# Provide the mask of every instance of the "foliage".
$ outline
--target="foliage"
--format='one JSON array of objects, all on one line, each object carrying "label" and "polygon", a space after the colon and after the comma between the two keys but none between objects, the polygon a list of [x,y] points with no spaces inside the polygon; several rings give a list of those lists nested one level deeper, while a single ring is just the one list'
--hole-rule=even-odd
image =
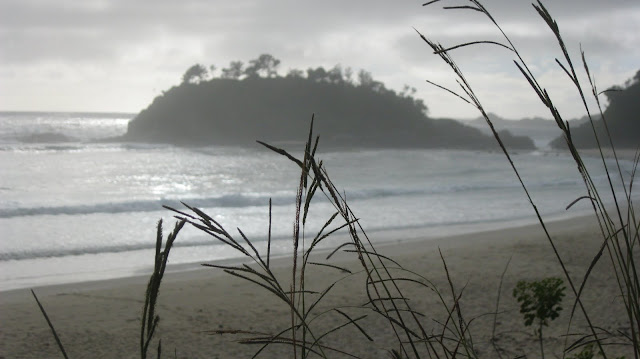
[{"label": "foliage", "polygon": [[367,87],[373,87],[373,86],[375,82],[370,72],[364,70],[360,70],[358,73],[358,81],[360,85],[360,86]]},{"label": "foliage", "polygon": [[245,74],[248,77],[256,77],[261,75],[264,77],[277,77],[277,69],[281,61],[269,54],[262,54],[256,59],[250,61],[248,66],[245,70]]},{"label": "foliage", "polygon": [[288,78],[302,78],[304,77],[304,73],[302,70],[296,69],[292,69],[290,70],[289,70],[286,76]]},{"label": "foliage", "polygon": [[198,83],[206,79],[209,73],[206,67],[200,64],[196,64],[187,69],[182,78],[182,84]]},{"label": "foliage", "polygon": [[592,344],[584,347],[583,348],[580,352],[572,356],[567,357],[567,359],[593,359],[594,357],[593,345]]},{"label": "foliage", "polygon": [[523,280],[519,281],[513,291],[513,295],[520,304],[520,311],[524,316],[524,322],[525,326],[530,326],[537,319],[540,325],[548,326],[550,320],[556,319],[562,309],[561,304],[562,299],[565,295],[564,291],[566,288],[560,278],[553,277],[547,278],[540,281],[534,281],[528,282]]},{"label": "foliage", "polygon": [[[575,354],[576,355],[569,356],[565,359],[592,359],[595,357],[594,346],[592,342],[591,344],[585,345],[580,352]],[[625,359],[625,355],[620,357],[616,357],[615,359]],[[602,356],[602,352],[599,352],[600,356]]]},{"label": "foliage", "polygon": [[238,80],[244,73],[244,63],[241,61],[231,61],[228,68],[223,68],[221,78],[224,79],[231,79]]},{"label": "foliage", "polygon": [[519,281],[513,291],[513,295],[520,304],[520,311],[524,316],[524,322],[525,326],[529,326],[533,324],[534,320],[538,320],[538,327],[536,331],[540,343],[541,355],[544,359],[543,337],[542,332],[543,326],[548,326],[550,320],[556,319],[562,309],[561,304],[562,299],[565,295],[563,291],[567,288],[563,286],[562,279],[553,277],[537,281],[528,282],[523,280]]}]

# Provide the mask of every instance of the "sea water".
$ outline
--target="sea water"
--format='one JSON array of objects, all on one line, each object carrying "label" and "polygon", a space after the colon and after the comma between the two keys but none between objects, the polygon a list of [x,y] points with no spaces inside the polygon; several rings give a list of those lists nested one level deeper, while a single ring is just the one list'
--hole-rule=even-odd
[{"label": "sea water", "polygon": [[[132,114],[39,113],[0,113],[0,290],[146,274],[153,263],[157,221],[163,218],[166,235],[175,223],[174,214],[162,205],[185,209],[181,202],[200,208],[214,218],[239,240],[238,228],[264,252],[270,227],[269,204],[271,200],[271,255],[291,254],[296,191],[300,177],[299,168],[287,158],[260,147],[242,148],[212,146],[191,148],[157,144],[136,144],[99,140],[124,134]],[[413,238],[431,238],[446,235],[536,222],[535,214],[506,158],[502,152],[445,150],[398,150],[324,151],[321,142],[318,154],[336,187],[340,190],[371,239],[375,242]],[[586,193],[580,176],[568,153],[515,152],[513,158],[534,201],[546,219],[583,215],[592,208],[586,200],[566,211],[566,205]],[[197,268],[199,263],[238,257],[238,253],[197,229],[187,225],[176,240],[170,263],[183,264],[182,268]],[[312,203],[304,234],[311,239],[336,209],[319,192]],[[607,179],[600,159],[585,159],[595,181],[606,191]],[[624,177],[632,168],[631,161],[621,161]],[[338,232],[335,242],[327,242],[327,246],[337,245],[342,240]],[[614,174],[614,183],[621,180]]]}]

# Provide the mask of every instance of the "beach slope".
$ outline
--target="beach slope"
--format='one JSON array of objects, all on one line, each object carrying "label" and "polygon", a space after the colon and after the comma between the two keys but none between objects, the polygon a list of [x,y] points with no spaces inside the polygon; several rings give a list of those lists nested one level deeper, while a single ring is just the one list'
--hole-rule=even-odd
[{"label": "beach slope", "polygon": [[[378,248],[380,252],[393,258],[406,268],[422,274],[444,293],[451,306],[450,291],[438,249],[442,252],[457,291],[462,291],[461,307],[467,321],[476,318],[471,325],[471,333],[478,352],[484,357],[496,357],[490,342],[495,318],[496,342],[508,357],[526,354],[537,358],[540,347],[531,328],[523,325],[518,305],[511,293],[518,280],[536,280],[551,276],[563,277],[560,266],[540,226],[527,226],[430,240],[397,241]],[[290,324],[288,310],[277,298],[257,286],[214,269],[167,273],[160,292],[158,312],[161,318],[157,336],[162,338],[163,353],[180,358],[249,358],[260,347],[241,345],[235,342],[240,337],[211,335],[207,331],[222,329],[242,329],[263,332],[276,332]],[[147,277],[134,278],[37,288],[35,290],[53,322],[71,358],[139,358],[139,328]],[[30,292],[26,289],[0,293],[0,358],[42,358],[59,356],[54,339]],[[583,217],[550,223],[549,228],[569,271],[578,283],[601,244],[595,218]],[[594,324],[613,331],[625,329],[623,304],[607,258],[603,258],[587,283],[583,300]],[[395,349],[387,322],[368,312],[367,332],[376,340],[372,343],[353,327],[326,338],[330,342],[363,357],[386,357],[387,350]],[[419,286],[408,285],[404,290],[414,309],[423,313],[425,326],[438,330],[437,320],[445,319],[445,310],[432,291]],[[321,305],[326,308],[364,304],[366,300],[363,276],[355,275],[337,284]],[[560,317],[545,329],[545,352],[561,356],[570,311],[574,297],[568,289]],[[340,275],[332,268],[314,268],[308,272],[307,286],[322,288]],[[275,346],[260,355],[265,358],[291,357],[291,350],[285,346]],[[283,280],[290,277],[290,259],[282,258],[273,263],[276,272]],[[343,255],[333,263],[356,271],[360,267],[355,257]],[[504,279],[497,318],[493,316],[502,272],[510,260]],[[577,313],[570,332],[586,332],[582,315]]]}]

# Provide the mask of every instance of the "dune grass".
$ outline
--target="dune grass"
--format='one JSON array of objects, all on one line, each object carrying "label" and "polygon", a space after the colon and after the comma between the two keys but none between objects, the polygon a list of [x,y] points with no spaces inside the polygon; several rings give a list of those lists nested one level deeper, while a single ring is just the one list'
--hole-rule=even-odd
[{"label": "dune grass", "polygon": [[[446,48],[418,33],[421,37],[432,49],[452,70],[464,94],[460,94],[435,84],[475,107],[486,121],[521,184],[527,198],[532,206],[561,267],[565,278],[576,298],[570,315],[573,319],[577,307],[589,324],[590,333],[571,345],[566,349],[571,350],[587,343],[596,344],[602,356],[607,357],[604,348],[610,338],[621,337],[630,345],[635,358],[640,358],[640,281],[637,270],[639,231],[640,224],[635,213],[631,194],[633,186],[633,182],[640,157],[640,152],[636,151],[633,171],[627,184],[624,177],[599,99],[602,92],[598,92],[595,81],[590,72],[584,52],[581,52],[581,60],[585,73],[589,79],[589,88],[585,90],[579,79],[574,62],[568,51],[560,32],[558,24],[541,2],[534,3],[533,7],[555,36],[562,54],[562,60],[555,59],[577,91],[590,121],[609,184],[609,195],[615,205],[612,210],[607,204],[604,193],[600,193],[583,161],[579,151],[572,138],[569,123],[564,120],[544,87],[540,84],[514,44],[486,8],[478,0],[468,0],[469,5],[461,6],[445,6],[445,9],[454,10],[475,11],[484,14],[503,36],[504,42],[485,41],[464,43]],[[461,47],[472,46],[479,44],[487,44],[501,47],[510,51],[515,55],[515,64],[557,124],[584,182],[586,194],[572,202],[567,209],[580,200],[590,201],[601,231],[602,245],[580,282],[576,283],[569,274],[543,219],[525,184],[519,174],[518,170],[490,120],[480,100],[474,92],[472,87],[451,56],[450,52]],[[604,331],[591,322],[589,314],[582,304],[581,295],[593,269],[606,251],[615,270],[618,286],[626,307],[629,329],[629,333],[613,333]],[[600,138],[595,128],[592,112],[587,103],[586,99],[588,92],[592,95],[597,105],[597,109],[605,125],[606,138]],[[615,171],[619,174],[620,186],[624,191],[624,198],[618,198],[611,173]],[[607,165],[603,151],[604,146],[611,148],[616,164],[611,168]],[[424,4],[425,6],[447,1],[445,0],[434,0]]]},{"label": "dune grass", "polygon": [[69,359],[65,349],[63,344],[59,337],[57,332],[53,324],[49,318],[44,307],[33,290],[31,290],[32,295],[34,298],[50,329],[58,347],[62,355],[65,359]]},{"label": "dune grass", "polygon": [[[282,149],[260,142],[265,147],[288,158],[300,168],[300,177],[295,204],[296,208],[293,233],[292,269],[290,278],[278,278],[271,269],[269,252],[271,237],[267,238],[267,253],[260,253],[239,228],[235,237],[210,216],[199,209],[185,204],[186,210],[166,207],[174,212],[179,220],[190,224],[235,250],[253,265],[227,266],[208,263],[203,266],[221,269],[231,275],[247,280],[280,299],[290,314],[290,325],[275,333],[265,333],[234,329],[211,331],[215,334],[240,336],[239,343],[258,346],[256,356],[270,345],[290,345],[292,358],[306,358],[315,356],[331,358],[338,354],[347,357],[359,357],[345,348],[340,348],[331,344],[333,337],[346,330],[355,330],[363,340],[374,341],[361,322],[370,316],[381,316],[386,320],[398,344],[388,351],[395,357],[411,357],[440,356],[460,349],[472,356],[473,348],[461,310],[455,301],[460,297],[451,282],[450,290],[454,303],[448,303],[443,295],[425,278],[404,268],[392,259],[379,253],[372,244],[344,197],[331,181],[322,161],[317,160],[315,156],[320,137],[313,138],[313,119],[303,155],[300,160]],[[436,292],[449,315],[438,334],[430,334],[422,320],[425,315],[411,307],[409,299],[404,295],[400,283],[411,283]],[[322,309],[320,303],[341,280],[359,275],[365,282],[366,303],[358,306]],[[315,235],[307,239],[305,229],[311,210],[313,198],[319,193],[332,203],[336,211]],[[335,280],[325,288],[312,288],[306,281],[306,271],[318,266],[335,269]],[[349,240],[340,244],[321,261],[312,260],[314,250],[325,240],[338,231],[347,232]],[[339,251],[357,257],[361,267],[356,272],[327,262]],[[315,325],[326,317],[335,317],[337,325]]]},{"label": "dune grass", "polygon": [[[479,358],[470,329],[474,318],[467,318],[460,305],[462,293],[452,281],[445,259],[441,256],[448,284],[446,291],[441,291],[421,274],[412,272],[399,263],[377,251],[341,192],[334,184],[324,163],[316,157],[320,137],[313,137],[313,118],[301,158],[265,143],[260,144],[291,161],[301,170],[295,200],[296,213],[293,222],[291,271],[287,278],[277,277],[271,266],[271,234],[268,230],[266,253],[260,253],[252,241],[239,228],[234,235],[201,209],[184,204],[185,208],[169,208],[179,220],[163,246],[162,224],[158,224],[154,270],[147,288],[140,330],[140,355],[145,359],[153,346],[159,359],[163,354],[158,328],[159,316],[155,310],[170,250],[181,228],[186,224],[191,225],[239,253],[248,263],[237,265],[204,264],[255,284],[256,288],[276,297],[288,312],[288,325],[274,332],[267,333],[243,329],[214,330],[212,334],[236,336],[239,343],[256,346],[255,358],[271,346],[288,346],[291,358],[309,358],[360,357],[335,339],[345,331],[355,332],[352,337],[374,342],[377,333],[370,333],[364,323],[372,318],[383,319],[395,340],[387,349],[390,358]],[[575,298],[570,311],[569,334],[573,318],[579,314],[587,321],[589,331],[573,342],[566,341],[562,357],[590,358],[594,356],[594,347],[606,358],[608,344],[623,342],[636,359],[640,358],[640,281],[637,268],[638,255],[639,223],[632,200],[633,181],[640,157],[636,153],[634,171],[626,183],[616,155],[614,168],[608,168],[602,149],[606,145],[616,154],[611,136],[598,140],[602,162],[607,170],[609,193],[600,193],[572,140],[569,123],[564,120],[545,89],[537,80],[518,50],[490,13],[479,1],[470,0],[468,5],[444,7],[453,10],[481,12],[504,36],[504,43],[486,41],[465,43],[446,48],[418,32],[420,36],[451,69],[462,90],[462,94],[435,84],[476,108],[485,119],[522,186],[525,196],[531,205],[562,270],[562,274]],[[585,195],[573,201],[589,201],[598,219],[602,243],[579,282],[570,275],[549,231],[512,158],[490,120],[480,100],[451,55],[456,48],[488,43],[505,49],[515,56],[515,64],[558,125],[585,184]],[[628,331],[614,333],[599,327],[581,301],[585,285],[596,265],[603,257],[608,259],[615,270],[619,293],[624,302],[628,323]],[[564,60],[556,60],[578,92],[590,117],[591,113],[586,100],[587,92],[595,97],[599,114],[603,112],[598,98],[599,94],[583,53],[580,60],[589,79],[589,90],[583,89],[556,22],[539,1],[534,8],[556,36]],[[341,281],[353,278],[361,280],[363,293],[367,301],[358,306],[326,308],[321,303]],[[434,322],[419,308],[414,308],[403,290],[405,285],[416,285],[438,296],[445,320]],[[306,231],[307,219],[311,217],[313,197],[322,196],[336,209],[318,232],[309,236]],[[316,268],[330,269],[334,273],[330,285],[320,288],[307,281],[307,272]],[[316,254],[317,247],[337,232],[346,233],[348,238],[327,255]],[[334,264],[330,260],[338,253],[358,258],[359,268],[355,270]],[[625,197],[618,197],[611,172],[618,172]],[[494,341],[496,351],[488,357],[502,357]],[[434,0],[423,5],[432,5],[446,0]],[[607,195],[615,205],[609,208]],[[271,223],[271,208],[269,204],[269,223]],[[543,338],[540,330],[541,348]]]}]

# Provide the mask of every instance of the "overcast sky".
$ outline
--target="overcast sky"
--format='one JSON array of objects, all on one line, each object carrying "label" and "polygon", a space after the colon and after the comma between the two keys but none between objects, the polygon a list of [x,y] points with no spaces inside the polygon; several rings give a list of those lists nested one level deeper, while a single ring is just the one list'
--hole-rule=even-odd
[{"label": "overcast sky", "polygon": [[[195,63],[225,67],[232,60],[247,61],[267,52],[282,61],[279,73],[283,75],[291,68],[332,67],[337,64],[370,71],[374,78],[397,90],[407,84],[416,88],[434,117],[472,118],[477,116],[475,110],[454,97],[426,83],[425,79],[455,88],[452,74],[418,37],[412,27],[445,46],[473,40],[500,40],[497,31],[480,12],[444,9],[438,4],[422,7],[422,0],[326,0],[322,1],[286,0],[0,0],[0,110],[137,112],[148,106],[155,96],[179,83],[185,70]],[[558,21],[572,55],[579,61],[579,47],[581,43],[600,90],[624,82],[640,70],[640,0],[552,0],[544,3]],[[584,112],[575,91],[553,59],[562,56],[551,34],[528,0],[484,0],[484,4],[508,33],[566,118],[583,116]],[[549,116],[512,62],[512,52],[494,46],[483,45],[459,50],[451,53],[467,76],[488,111],[510,118]],[[442,1],[446,5],[469,4],[465,1]]]}]

